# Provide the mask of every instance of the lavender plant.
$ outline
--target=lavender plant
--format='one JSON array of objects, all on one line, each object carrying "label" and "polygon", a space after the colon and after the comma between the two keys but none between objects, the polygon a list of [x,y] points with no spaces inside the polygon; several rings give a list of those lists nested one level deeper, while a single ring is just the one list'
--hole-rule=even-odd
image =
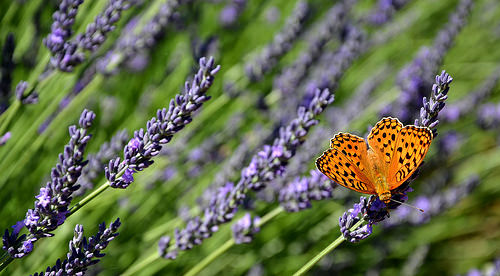
[{"label": "lavender plant", "polygon": [[231,221],[236,211],[238,206],[242,204],[247,194],[250,190],[258,190],[263,189],[268,182],[274,179],[282,174],[289,159],[293,157],[297,149],[303,142],[310,128],[319,122],[313,118],[322,112],[327,105],[333,102],[333,95],[326,89],[322,91],[317,90],[315,96],[307,108],[303,107],[298,109],[297,116],[288,126],[280,129],[279,136],[274,141],[272,145],[265,145],[261,151],[253,157],[249,165],[242,170],[240,179],[233,188],[230,183],[227,188],[219,197],[222,200],[214,201],[212,205],[205,209],[203,217],[196,217],[188,221],[185,229],[175,231],[175,244],[171,245],[171,238],[167,236],[161,238],[159,245],[160,256],[173,259],[177,256],[179,250],[189,250],[194,246],[200,244],[204,239],[208,238],[219,229],[219,225]]},{"label": "lavender plant", "polygon": [[245,66],[246,73],[249,79],[254,82],[259,80],[277,64],[278,60],[290,50],[294,43],[302,32],[309,9],[307,2],[303,1],[298,1],[291,15],[285,23],[285,27],[274,37],[273,41],[261,50],[255,58],[248,62]]},{"label": "lavender plant", "polygon": [[105,175],[109,182],[111,187],[125,189],[134,181],[133,174],[146,168],[153,164],[152,158],[160,153],[163,144],[169,143],[175,133],[179,131],[192,121],[192,114],[201,107],[203,103],[211,99],[206,93],[213,83],[214,75],[219,71],[220,67],[215,65],[213,58],[206,59],[202,58],[199,62],[200,68],[194,77],[192,83],[186,82],[184,92],[170,101],[169,108],[164,108],[157,111],[157,116],[148,121],[146,132],[142,129],[134,132],[134,136],[124,148],[124,157],[123,161],[118,157],[110,160],[108,165],[105,169]]},{"label": "lavender plant", "polygon": [[432,47],[422,47],[413,61],[402,69],[399,74],[397,80],[397,84],[401,89],[401,95],[393,105],[389,105],[382,113],[398,117],[403,122],[409,122],[413,116],[410,112],[413,110],[417,110],[419,101],[432,85],[432,77],[438,69],[445,55],[452,45],[455,37],[459,34],[460,30],[465,26],[467,17],[472,9],[473,2],[469,0],[461,0],[455,11],[450,15],[448,23],[444,28],[440,30],[435,39]]},{"label": "lavender plant", "polygon": [[105,223],[100,224],[98,232],[93,236],[87,239],[87,238],[83,236],[84,230],[82,225],[76,225],[73,238],[69,243],[69,251],[66,258],[62,262],[59,258],[53,267],[49,267],[43,272],[33,274],[34,276],[55,275],[82,275],[86,271],[88,267],[97,264],[104,255],[101,251],[105,249],[111,241],[115,239],[118,235],[117,231],[121,224],[119,218],[118,218],[106,228]]},{"label": "lavender plant", "polygon": [[[36,197],[34,209],[29,209],[24,220],[18,222],[13,228],[12,234],[7,228],[3,237],[3,249],[13,258],[21,258],[30,253],[33,249],[33,244],[40,239],[53,236],[52,232],[59,226],[64,223],[69,212],[69,206],[72,200],[73,192],[77,190],[79,186],[75,184],[81,173],[88,161],[84,159],[84,152],[90,138],[88,134],[88,130],[92,125],[95,115],[92,111],[84,110],[80,117],[78,129],[75,125],[69,127],[70,140],[64,148],[64,152],[59,155],[59,163],[51,170],[51,179],[46,186],[40,189],[40,193]],[[23,235],[19,237],[20,230],[25,226],[30,233],[27,235]]]},{"label": "lavender plant", "polygon": [[[335,248],[336,252],[320,260],[316,273],[349,275],[385,273],[457,275],[496,257],[497,224],[499,151],[498,122],[498,32],[499,4],[493,0],[419,1],[396,0],[366,1],[275,1],[213,0],[103,1],[61,0],[49,2],[37,1],[9,1],[0,4],[0,32],[2,51],[0,66],[0,214],[7,230],[0,255],[0,270],[8,275],[23,275],[38,271],[37,275],[104,274],[265,275],[292,275],[306,260],[319,261],[314,255],[327,245],[333,233],[340,237],[324,250]],[[340,188],[313,168],[315,159],[324,149],[325,143],[338,131],[361,134],[383,113],[423,126],[440,129],[418,177],[422,185],[415,186],[408,181],[392,196],[426,210],[423,214],[391,203],[387,206],[375,198],[365,198],[344,209],[344,204],[358,199],[355,193]],[[98,113],[92,124],[92,143],[63,154],[55,169],[58,175],[46,175],[67,137],[63,126],[70,125],[84,108]],[[430,92],[434,75],[441,67],[454,74],[453,94]],[[97,236],[84,239],[82,225],[96,225],[119,215],[125,226],[110,246],[120,222],[100,226]],[[213,82],[218,67],[204,59],[204,70],[195,65],[203,56],[215,56],[224,67],[218,74],[223,83]],[[391,73],[414,55],[414,60],[398,75]],[[493,274],[494,264],[469,274]],[[345,240],[356,242],[369,238],[355,246],[336,247]],[[75,131],[85,140],[90,129],[77,127]],[[320,94],[316,88],[335,91],[336,102],[332,103],[332,93]],[[449,256],[445,262],[431,262],[433,256]],[[123,129],[139,129],[130,138]],[[211,102],[205,90],[214,85]],[[419,53],[419,47],[429,41],[431,46]],[[440,83],[452,81],[443,74]],[[70,251],[62,247],[70,239]],[[40,190],[39,182],[50,183]],[[189,84],[182,90],[187,75]],[[425,95],[424,108],[418,113]],[[161,259],[177,257],[175,261]]]}]

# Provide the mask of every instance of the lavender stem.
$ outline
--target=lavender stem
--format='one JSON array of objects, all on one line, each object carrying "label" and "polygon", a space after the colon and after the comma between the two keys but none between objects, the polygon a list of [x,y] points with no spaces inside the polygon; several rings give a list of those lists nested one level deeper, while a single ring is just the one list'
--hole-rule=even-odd
[{"label": "lavender stem", "polygon": [[[305,274],[308,271],[327,254],[334,250],[337,247],[343,242],[347,239],[341,234],[340,236],[324,249],[314,257],[307,263],[296,272],[292,276],[297,276]],[[354,231],[355,230],[362,225],[365,221],[363,218],[361,220],[357,222],[354,226],[351,227],[350,231]]]},{"label": "lavender stem", "polygon": [[[221,255],[231,248],[232,246],[236,244],[234,238],[230,238],[222,245],[218,249],[214,251],[206,257],[191,269],[183,275],[188,276],[192,276],[196,275],[207,266],[214,260]],[[285,211],[280,205],[262,217],[259,222],[258,221],[255,226],[259,228],[271,220],[278,215]]]}]

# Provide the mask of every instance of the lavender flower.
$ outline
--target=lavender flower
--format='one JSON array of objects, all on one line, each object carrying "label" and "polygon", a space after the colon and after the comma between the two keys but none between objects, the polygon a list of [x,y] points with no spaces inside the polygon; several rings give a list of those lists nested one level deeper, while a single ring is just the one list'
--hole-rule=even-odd
[{"label": "lavender flower", "polygon": [[233,238],[236,244],[246,243],[250,243],[253,239],[254,235],[258,233],[261,230],[258,226],[260,221],[260,217],[256,217],[252,220],[251,214],[246,213],[242,218],[232,225],[231,229],[232,229]]},{"label": "lavender flower", "polygon": [[372,226],[373,222],[368,221],[368,224],[351,231],[351,228],[357,223],[358,223],[367,211],[367,201],[365,197],[360,197],[360,203],[354,204],[353,208],[350,209],[342,215],[339,219],[340,230],[345,239],[351,242],[358,242],[368,237],[372,232]]},{"label": "lavender flower", "polygon": [[458,120],[464,116],[470,113],[475,108],[483,101],[489,97],[493,92],[496,86],[500,79],[500,66],[494,70],[486,80],[475,90],[468,93],[466,97],[454,103],[450,104],[447,108],[443,110],[443,117],[442,119],[448,122],[454,122]]},{"label": "lavender flower", "polygon": [[461,202],[459,201],[469,195],[480,183],[478,175],[473,175],[455,187],[450,188],[443,192],[436,193],[430,196],[417,196],[411,204],[426,211],[424,213],[408,212],[408,208],[398,208],[391,216],[391,220],[386,222],[383,226],[392,227],[403,224],[416,225],[422,224],[428,222],[433,217],[440,214]]},{"label": "lavender flower", "polygon": [[[371,225],[382,221],[389,216],[388,209],[396,209],[401,204],[391,201],[386,205],[376,196],[372,196],[368,202],[362,196],[359,204],[355,206],[354,211],[349,210],[343,214],[340,221],[341,231],[346,239],[355,242],[365,238],[371,234]],[[447,99],[447,94],[449,90],[449,86],[453,79],[444,71],[440,75],[436,76],[429,102],[425,96],[423,99],[423,106],[420,111],[420,118],[415,121],[415,125],[428,127],[432,129],[435,138],[437,134],[435,127],[440,123],[436,118],[445,105],[444,101]],[[419,175],[419,168],[400,186],[391,192],[391,198],[397,201],[404,202],[408,200],[407,193],[414,190],[408,185]],[[357,221],[352,223],[356,218],[359,212],[363,212],[363,217],[367,224],[360,228],[354,229],[353,232],[359,234],[358,236],[348,234],[352,232],[350,229]],[[348,230],[346,233],[344,229]],[[360,233],[357,232],[359,229]]]},{"label": "lavender flower", "polygon": [[125,28],[127,30],[121,33],[113,49],[106,54],[103,58],[98,59],[97,64],[97,70],[102,73],[107,74],[112,74],[117,73],[117,71],[124,62],[130,61],[135,57],[146,52],[148,50],[154,47],[158,39],[167,26],[175,20],[176,16],[176,10],[182,5],[190,1],[191,0],[175,0],[171,1],[167,1],[159,7],[158,11],[151,20],[146,23],[142,30],[136,32],[134,29],[138,23],[138,18],[133,18]]},{"label": "lavender flower", "polygon": [[54,21],[51,26],[51,32],[43,41],[44,45],[45,45],[53,55],[64,49],[64,44],[73,33],[72,29],[78,10],[79,6],[83,3],[83,0],[62,0],[59,5],[59,9],[54,13],[52,17]]},{"label": "lavender flower", "polygon": [[30,233],[23,242],[23,246],[18,243],[17,234],[12,233],[12,235],[6,230],[3,240],[3,247],[13,258],[20,258],[31,252],[33,243],[41,238],[53,236],[51,232],[64,222],[69,211],[68,208],[71,202],[73,192],[79,188],[75,183],[81,174],[83,167],[88,163],[83,159],[84,151],[91,136],[87,133],[93,122],[95,115],[92,111],[84,110],[81,115],[79,121],[80,129],[73,125],[69,127],[70,139],[69,143],[64,147],[64,153],[59,154],[59,163],[51,170],[51,179],[46,186],[40,189],[40,193],[36,197],[35,208],[28,210],[23,224],[28,229]]},{"label": "lavender flower", "polygon": [[213,58],[207,59],[201,58],[199,62],[200,68],[195,75],[191,85],[186,81],[184,92],[178,95],[170,101],[169,108],[164,108],[157,111],[157,116],[148,121],[146,132],[142,129],[134,132],[134,136],[124,148],[124,159],[122,162],[119,157],[111,160],[105,170],[105,175],[109,182],[111,187],[125,189],[133,180],[133,173],[140,171],[150,166],[153,162],[152,158],[159,154],[163,144],[169,143],[174,134],[183,129],[186,125],[192,121],[192,114],[201,107],[204,102],[211,98],[206,93],[213,83],[214,76],[219,70],[220,66],[214,66],[214,62]]},{"label": "lavender flower", "polygon": [[175,245],[171,245],[171,237],[165,237],[161,239],[159,245],[160,255],[166,258],[175,258],[177,254],[178,250],[187,250],[196,245],[201,244],[203,240],[210,237],[214,232],[218,231],[219,225],[231,221],[239,205],[243,203],[249,190],[253,190],[257,191],[264,188],[267,183],[283,174],[285,167],[290,159],[294,156],[297,149],[304,141],[305,137],[308,133],[310,128],[319,122],[314,118],[322,112],[327,105],[333,102],[333,95],[326,89],[323,91],[317,90],[316,94],[308,107],[300,107],[296,118],[288,126],[280,128],[279,135],[272,145],[265,145],[261,151],[253,157],[248,167],[244,168],[241,173],[241,177],[237,184],[215,200],[209,207],[205,209],[203,218],[196,217],[188,221],[185,229],[175,231]]},{"label": "lavender flower", "polygon": [[307,74],[310,68],[320,56],[324,47],[336,34],[340,32],[341,28],[344,24],[351,6],[354,1],[348,0],[339,2],[329,10],[328,10],[324,18],[314,30],[307,49],[298,57],[292,65],[283,70],[283,72],[274,80],[274,88],[279,90],[284,94],[290,94],[296,89]]},{"label": "lavender flower", "polygon": [[122,12],[130,7],[130,2],[127,0],[110,0],[103,12],[97,15],[94,21],[87,26],[85,33],[79,34],[73,39],[65,42],[61,49],[53,53],[50,63],[53,67],[65,72],[71,72],[74,67],[82,63],[85,59],[84,51],[95,52],[105,41],[109,32],[115,29],[114,25],[120,18]]},{"label": "lavender flower", "polygon": [[292,115],[291,111],[295,109],[298,106],[307,106],[310,101],[313,97],[316,89],[323,89],[327,88],[331,90],[336,90],[338,84],[345,71],[349,68],[352,63],[362,52],[364,48],[364,36],[355,26],[345,26],[345,40],[335,52],[329,52],[322,55],[320,59],[322,63],[317,66],[315,71],[311,74],[312,78],[302,87],[305,93],[302,97],[283,97],[280,109],[272,116],[279,118],[279,121],[287,121]]},{"label": "lavender flower", "polygon": [[119,235],[117,232],[121,224],[120,220],[118,218],[106,228],[105,223],[100,224],[98,232],[93,236],[87,239],[83,234],[84,230],[82,225],[76,225],[73,238],[69,243],[69,251],[65,260],[61,262],[60,258],[57,260],[55,265],[46,269],[45,272],[35,273],[34,276],[55,275],[83,275],[87,268],[98,263],[105,254],[101,252],[107,247],[109,243]]},{"label": "lavender flower", "polygon": [[427,47],[422,47],[415,59],[408,65],[403,68],[400,72],[397,79],[397,84],[401,89],[401,95],[393,105],[389,105],[387,109],[382,112],[384,115],[391,114],[399,118],[402,122],[409,123],[414,114],[409,112],[417,109],[419,101],[432,85],[432,77],[440,66],[445,55],[452,44],[454,39],[466,22],[467,15],[469,14],[473,4],[471,0],[461,0],[455,11],[450,17],[448,24],[439,32],[435,39],[434,44],[431,48]]},{"label": "lavender flower", "polygon": [[321,56],[321,65],[318,69],[318,73],[315,78],[314,78],[305,85],[306,89],[306,100],[308,95],[311,95],[314,90],[328,88],[334,90],[336,89],[340,79],[356,57],[363,51],[364,47],[365,36],[359,29],[352,25],[347,25],[344,30],[345,32],[345,38],[344,42],[337,51],[338,52],[331,54],[327,53]]},{"label": "lavender flower", "polygon": [[365,20],[370,23],[376,26],[379,26],[389,21],[399,9],[403,8],[411,0],[379,0],[377,4],[377,8],[376,8],[367,15]]},{"label": "lavender flower", "polygon": [[279,59],[289,51],[303,30],[306,17],[309,9],[306,1],[298,1],[290,17],[287,19],[283,29],[275,36],[272,42],[264,47],[257,56],[245,65],[245,70],[249,79],[254,82],[259,80],[277,64]]},{"label": "lavender flower", "polygon": [[2,136],[0,138],[0,146],[2,146],[6,144],[7,142],[11,137],[11,133],[9,132],[6,133]]},{"label": "lavender flower", "polygon": [[80,177],[76,183],[81,187],[73,193],[75,196],[82,195],[88,190],[92,189],[94,186],[94,182],[103,170],[107,163],[121,151],[126,144],[128,140],[128,135],[126,129],[118,132],[111,138],[110,142],[103,143],[96,154],[88,154],[88,165],[83,168],[82,173]]},{"label": "lavender flower", "polygon": [[36,91],[32,90],[26,95],[24,95],[24,93],[27,89],[29,84],[25,81],[20,81],[16,87],[15,95],[17,100],[21,101],[22,104],[36,104],[38,101],[38,94]]},{"label": "lavender flower", "polygon": [[12,74],[15,68],[15,65],[13,60],[13,56],[15,48],[15,44],[14,35],[11,33],[9,33],[6,38],[4,44],[2,48],[2,52],[0,68],[0,76],[1,74],[0,83],[0,114],[4,112],[8,108],[11,89],[12,79]]},{"label": "lavender flower", "polygon": [[310,177],[297,177],[294,181],[290,182],[287,186],[280,190],[279,195],[279,200],[284,209],[289,212],[297,212],[311,207],[311,200],[320,200],[327,199],[332,197],[332,191],[335,186],[325,175],[316,170],[310,170]]},{"label": "lavender flower", "polygon": [[236,22],[238,18],[244,10],[247,4],[247,0],[233,0],[225,6],[222,10],[219,15],[219,21],[223,26],[228,27],[232,25]]},{"label": "lavender flower", "polygon": [[477,113],[477,121],[479,125],[483,128],[488,129],[498,128],[500,125],[500,104],[487,103],[479,107],[479,109]]}]

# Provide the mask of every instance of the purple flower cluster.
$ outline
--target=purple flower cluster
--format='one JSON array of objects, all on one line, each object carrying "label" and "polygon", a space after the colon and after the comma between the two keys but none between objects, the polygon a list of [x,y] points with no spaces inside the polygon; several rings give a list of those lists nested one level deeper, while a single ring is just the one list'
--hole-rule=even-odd
[{"label": "purple flower cluster", "polygon": [[[115,29],[114,25],[120,18],[122,12],[130,7],[130,2],[127,0],[109,0],[109,1],[103,12],[97,15],[94,21],[87,26],[86,31],[82,34],[78,34],[74,39],[64,41],[65,32],[51,33],[44,42],[52,52],[50,63],[53,67],[65,72],[72,72],[74,67],[82,63],[85,59],[85,55],[84,51],[95,52],[105,41],[109,32]],[[54,24],[58,26],[63,24],[59,22],[65,13],[60,12],[56,18]],[[68,15],[71,11],[71,15],[76,14],[76,9],[68,9]],[[61,29],[59,26],[55,29]],[[61,42],[64,45],[60,46]]]},{"label": "purple flower cluster", "polygon": [[126,129],[118,132],[111,138],[110,142],[103,143],[100,147],[97,153],[88,155],[88,165],[83,168],[82,173],[80,177],[76,183],[81,187],[76,191],[74,193],[75,196],[82,195],[88,190],[92,189],[95,183],[94,182],[97,178],[102,172],[107,163],[114,157],[118,155],[123,148],[128,142],[128,135]]},{"label": "purple flower cluster", "polygon": [[[437,134],[435,127],[440,123],[437,119],[439,112],[443,109],[445,105],[444,101],[448,98],[447,94],[449,90],[449,86],[453,79],[444,71],[435,77],[435,84],[433,85],[430,100],[425,97],[423,99],[423,106],[420,110],[420,118],[415,121],[415,125],[428,127],[432,129],[435,138]],[[358,206],[355,204],[354,213],[350,211],[345,212],[340,221],[341,230],[347,240],[358,241],[367,237],[371,232],[366,228],[362,235],[354,238],[344,233],[343,229],[349,230],[355,223],[348,225],[348,218],[356,217],[352,214],[359,214],[356,212],[360,207],[367,225],[370,225],[370,230],[372,224],[382,221],[390,215],[388,210],[400,207],[399,203],[391,201],[387,205],[381,201],[377,196],[372,196],[368,202],[363,196]],[[418,168],[408,180],[399,187],[391,191],[391,198],[397,201],[404,202],[408,200],[407,193],[414,190],[409,185],[419,174]],[[359,230],[359,228],[352,230],[354,231]]]},{"label": "purple flower cluster", "polygon": [[246,243],[250,243],[253,239],[254,235],[260,231],[259,225],[258,227],[260,221],[260,217],[254,217],[253,220],[249,213],[246,213],[242,218],[232,225],[231,229],[232,229],[233,238],[236,244]]},{"label": "purple flower cluster", "polygon": [[[40,193],[36,197],[35,208],[28,210],[25,220],[20,222],[15,226],[12,234],[6,229],[3,239],[3,249],[7,251],[13,258],[21,258],[31,252],[34,242],[41,238],[53,236],[50,232],[54,230],[66,220],[66,216],[69,212],[68,208],[72,200],[72,195],[79,187],[75,184],[87,162],[84,158],[84,151],[90,138],[88,134],[88,130],[91,126],[94,119],[95,115],[92,111],[84,110],[81,115],[79,121],[80,129],[74,125],[69,127],[70,141],[65,147],[63,153],[59,154],[59,163],[51,170],[51,179],[46,186],[40,189]],[[30,234],[25,239],[18,239],[17,235],[24,225],[29,230]],[[23,244],[18,243],[23,240]]]},{"label": "purple flower cluster", "polygon": [[0,146],[1,146],[5,145],[10,138],[11,138],[11,134],[10,132],[6,132],[4,135],[0,136]]},{"label": "purple flower cluster", "polygon": [[335,53],[326,53],[321,56],[321,63],[317,71],[317,72],[311,80],[306,83],[306,91],[305,100],[311,97],[312,94],[315,89],[322,89],[327,88],[332,90],[336,90],[339,80],[347,69],[364,49],[365,36],[360,29],[352,25],[345,25],[343,31],[344,36],[342,45],[339,48]]},{"label": "purple flower cluster", "polygon": [[160,6],[157,12],[152,19],[147,22],[143,28],[139,31],[134,30],[140,18],[134,18],[129,22],[125,28],[126,31],[122,32],[117,40],[113,49],[97,61],[97,68],[99,72],[106,74],[116,73],[122,63],[126,62],[130,62],[144,56],[145,52],[153,48],[157,40],[169,24],[173,22],[177,16],[176,11],[180,6],[190,1],[191,0],[176,0],[172,1],[168,1]]},{"label": "purple flower cluster", "polygon": [[38,94],[37,92],[33,90],[29,91],[27,95],[25,95],[25,92],[28,88],[28,83],[25,81],[20,81],[16,87],[15,92],[16,99],[18,100],[23,104],[36,104],[38,101]]},{"label": "purple flower cluster", "polygon": [[51,31],[48,35],[43,41],[44,44],[49,50],[53,55],[63,50],[65,42],[72,36],[73,32],[72,28],[74,24],[76,15],[77,15],[79,6],[83,3],[83,0],[62,0],[59,5],[59,9],[52,15],[53,21],[51,27]]},{"label": "purple flower cluster", "polygon": [[306,177],[297,177],[294,181],[290,182],[287,186],[281,189],[279,193],[279,202],[287,212],[297,212],[311,207],[311,200],[322,200],[331,198],[333,189],[336,185],[328,179],[325,175],[316,170],[310,170],[310,176]]},{"label": "purple flower cluster", "polygon": [[229,27],[235,24],[238,18],[243,12],[247,4],[247,0],[231,0],[222,10],[219,15],[219,21],[223,26],[228,27]]},{"label": "purple flower cluster", "polygon": [[477,89],[468,93],[467,96],[458,101],[451,104],[447,106],[447,108],[443,110],[443,120],[450,122],[454,122],[458,120],[464,116],[471,113],[480,103],[486,99],[492,94],[500,79],[500,67],[495,69],[485,81],[483,81]]},{"label": "purple flower cluster", "polygon": [[106,228],[105,223],[100,224],[98,232],[93,236],[87,239],[87,238],[83,236],[84,230],[82,225],[76,225],[73,238],[69,243],[69,251],[65,260],[61,262],[60,258],[57,260],[55,265],[46,269],[45,272],[36,273],[32,276],[65,275],[83,275],[87,268],[98,263],[105,254],[101,252],[107,247],[109,243],[119,235],[117,232],[121,224],[119,217]]},{"label": "purple flower cluster", "polygon": [[331,9],[327,11],[324,18],[315,29],[309,40],[308,48],[302,52],[292,65],[284,69],[282,73],[274,81],[274,88],[279,90],[284,94],[292,94],[306,76],[310,68],[318,59],[321,55],[326,44],[334,38],[336,34],[340,33],[342,26],[345,24],[350,8],[354,1],[348,0],[337,2]]},{"label": "purple flower cluster", "polygon": [[482,128],[489,129],[495,129],[499,127],[500,125],[500,104],[488,103],[481,105],[478,111],[477,118],[478,123]]},{"label": "purple flower cluster", "polygon": [[424,210],[424,213],[411,212],[408,208],[398,208],[391,217],[391,220],[384,223],[385,226],[390,227],[403,224],[418,225],[429,221],[433,217],[439,214],[457,204],[462,199],[471,193],[480,183],[478,176],[475,175],[468,178],[462,183],[443,192],[437,193],[430,196],[419,196],[414,199],[412,203],[415,206]]},{"label": "purple flower cluster", "polygon": [[249,190],[257,191],[264,188],[266,184],[283,174],[285,167],[290,159],[294,156],[297,149],[304,141],[308,133],[310,128],[319,122],[314,118],[322,113],[326,106],[333,102],[333,95],[326,89],[323,91],[317,90],[315,96],[311,102],[307,107],[300,107],[296,118],[288,126],[280,128],[279,135],[274,141],[272,145],[265,145],[261,151],[253,157],[249,165],[242,170],[240,179],[237,184],[233,187],[232,183],[228,183],[224,190],[219,193],[216,200],[203,211],[204,217],[196,217],[188,221],[185,229],[175,231],[175,244],[171,246],[171,238],[167,236],[163,237],[159,243],[159,251],[161,256],[173,259],[177,256],[178,250],[187,250],[192,248],[193,246],[201,244],[204,239],[208,238],[219,229],[219,225],[231,221],[239,205],[241,205],[247,196]]},{"label": "purple flower cluster", "polygon": [[316,68],[312,75],[313,76],[304,86],[305,94],[301,97],[283,97],[283,102],[280,107],[279,113],[273,116],[279,117],[279,121],[287,121],[291,115],[291,110],[294,110],[298,106],[307,106],[314,96],[316,89],[328,89],[333,91],[336,90],[338,83],[345,72],[351,65],[354,60],[363,52],[364,46],[364,35],[355,27],[350,25],[345,27],[344,32],[345,36],[343,42],[335,52],[327,52],[322,55],[320,59],[321,61]]},{"label": "purple flower cluster", "polygon": [[134,181],[133,174],[150,166],[153,162],[152,158],[160,153],[163,144],[169,143],[174,134],[182,129],[191,122],[193,113],[201,107],[203,103],[211,99],[206,93],[213,83],[215,74],[219,71],[220,67],[215,65],[213,58],[206,59],[202,57],[199,62],[200,68],[194,77],[192,83],[186,82],[184,92],[178,95],[170,101],[169,108],[164,108],[157,111],[157,116],[148,121],[146,132],[142,129],[134,132],[134,136],[124,148],[124,159],[122,162],[119,157],[111,160],[105,170],[105,174],[112,188],[124,188]]},{"label": "purple flower cluster", "polygon": [[251,81],[258,81],[277,64],[279,59],[284,55],[292,48],[293,44],[304,29],[304,25],[309,9],[307,2],[302,0],[298,1],[290,17],[287,19],[283,29],[275,36],[272,42],[264,47],[257,56],[245,65],[246,74]]},{"label": "purple flower cluster", "polygon": [[367,22],[377,26],[381,25],[389,21],[399,9],[403,8],[411,0],[379,0],[377,4],[377,8],[373,11],[368,14],[366,18]]},{"label": "purple flower cluster", "polygon": [[403,68],[400,72],[397,79],[397,84],[401,89],[401,95],[394,104],[388,106],[382,112],[383,115],[393,115],[405,123],[410,123],[414,115],[412,111],[417,110],[420,99],[425,95],[432,84],[432,77],[440,66],[445,55],[452,44],[455,38],[466,23],[466,19],[472,7],[473,2],[470,0],[461,0],[455,11],[450,17],[449,21],[445,27],[437,34],[432,47],[423,47],[411,63]]},{"label": "purple flower cluster", "polygon": [[373,222],[369,222],[363,226],[358,228],[351,231],[351,228],[357,223],[358,223],[367,211],[367,207],[368,203],[366,197],[360,197],[360,203],[354,204],[353,208],[350,209],[342,215],[339,219],[340,230],[344,238],[350,242],[358,242],[363,239],[367,238],[372,232],[372,226]]}]

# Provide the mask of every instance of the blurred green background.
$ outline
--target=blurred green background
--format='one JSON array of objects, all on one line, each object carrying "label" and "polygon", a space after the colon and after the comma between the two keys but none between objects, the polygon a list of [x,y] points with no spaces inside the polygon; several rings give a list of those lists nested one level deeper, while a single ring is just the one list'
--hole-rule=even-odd
[{"label": "blurred green background", "polygon": [[[172,235],[175,227],[185,226],[178,212],[188,209],[193,216],[199,212],[195,201],[213,181],[215,175],[224,168],[237,147],[244,141],[248,144],[248,156],[255,154],[261,145],[270,141],[275,123],[272,114],[281,107],[282,98],[273,89],[273,78],[294,61],[307,46],[307,40],[334,1],[309,0],[310,12],[303,32],[291,49],[261,81],[254,83],[245,80],[243,66],[277,34],[294,8],[296,0],[250,0],[235,24],[228,28],[219,23],[219,15],[227,1],[197,1],[179,8],[180,21],[169,27],[152,50],[144,54],[148,65],[142,70],[136,71],[126,68],[111,76],[98,75],[53,122],[43,134],[34,131],[56,109],[59,102],[96,58],[112,47],[127,21],[138,15],[147,19],[163,1],[146,1],[124,12],[116,30],[111,32],[103,48],[72,73],[58,73],[38,88],[41,101],[36,105],[24,106],[9,128],[13,135],[12,140],[0,148],[0,170],[3,176],[0,185],[0,205],[1,229],[6,229],[25,216],[27,210],[33,207],[35,196],[48,179],[50,170],[68,139],[67,126],[77,123],[81,110],[88,108],[96,112],[98,118],[91,130],[93,137],[86,152],[93,153],[118,130],[127,129],[130,136],[182,89],[184,82],[196,69],[200,43],[214,36],[217,44],[209,52],[222,67],[208,94],[212,96],[189,126],[180,132],[166,148],[176,152],[175,156],[166,154],[158,157],[152,167],[136,175],[136,181],[126,190],[109,189],[68,219],[55,233],[54,237],[39,241],[30,255],[9,265],[2,275],[23,275],[41,271],[65,255],[76,224],[83,224],[87,236],[94,235],[100,222],[109,223],[119,216],[122,222],[119,236],[109,245],[101,262],[90,269],[89,274],[116,275],[141,267],[134,275],[178,275],[186,272],[230,238],[230,224],[222,226],[219,232],[199,246],[181,254],[176,261],[157,259],[145,266],[139,265],[157,251],[157,242],[161,235]],[[454,130],[463,137],[458,147],[445,159],[439,159],[436,148],[442,135],[437,137],[426,160],[421,176],[414,182],[410,199],[429,190],[426,186],[435,184],[446,174],[442,190],[460,185],[471,175],[478,174],[481,182],[470,194],[422,225],[402,225],[392,228],[376,225],[372,236],[358,244],[344,243],[309,272],[315,275],[461,275],[473,268],[481,269],[500,255],[500,132],[498,128],[484,130],[477,123],[477,105],[472,112],[457,122],[441,124],[438,128],[440,135]],[[370,38],[392,28],[397,30],[393,37],[362,54],[344,75],[335,94],[336,100],[328,109],[347,109],[354,92],[363,81],[384,69],[386,76],[373,94],[367,107],[362,108],[344,129],[331,129],[331,135],[340,131],[364,134],[368,125],[374,125],[380,118],[378,111],[388,102],[398,97],[400,90],[394,83],[399,70],[414,58],[420,47],[432,44],[436,34],[447,22],[458,1],[414,0],[395,13],[394,19],[381,27],[367,26],[363,29]],[[263,226],[252,243],[234,246],[204,269],[200,275],[288,275],[293,273],[339,235],[338,217],[357,201],[357,194],[339,187],[333,193],[351,195],[313,203],[312,208],[298,213],[282,213]],[[500,3],[495,0],[475,1],[472,12],[436,74],[444,69],[454,78],[447,103],[459,101],[489,77],[500,61]],[[0,6],[0,39],[13,32],[16,42],[13,85],[22,80],[34,81],[44,68],[49,54],[41,41],[50,31],[51,15],[57,9],[58,1],[1,1]],[[189,153],[208,139],[222,141],[212,150],[218,154],[219,161],[197,165],[187,159]],[[85,1],[78,14],[74,30],[82,31],[102,8],[106,1]],[[350,16],[354,22],[372,9],[377,1],[358,1]],[[262,216],[274,209],[278,204],[257,200],[251,214]],[[235,82],[242,91],[237,97],[228,96],[224,83]],[[159,181],[166,167],[176,169],[176,175],[167,181]],[[486,101],[498,104],[500,100],[499,88]],[[328,139],[318,145],[317,157],[329,145]],[[328,121],[336,119],[322,117],[320,126],[329,129]],[[334,51],[338,43],[328,43],[324,51]],[[301,165],[313,170],[315,158]],[[260,100],[268,104],[268,110],[259,109]],[[105,182],[102,174],[95,186]],[[239,169],[249,164],[247,157]],[[245,213],[240,209],[237,219]]]}]

